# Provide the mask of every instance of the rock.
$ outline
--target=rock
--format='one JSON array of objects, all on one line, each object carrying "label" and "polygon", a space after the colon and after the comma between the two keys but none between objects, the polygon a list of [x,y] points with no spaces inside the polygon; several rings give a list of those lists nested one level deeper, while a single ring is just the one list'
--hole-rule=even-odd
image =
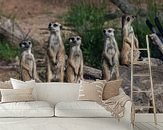
[{"label": "rock", "polygon": [[[154,87],[154,91],[155,95],[156,103],[157,112],[162,113],[163,113],[163,63],[162,65],[152,66],[152,75]],[[130,95],[130,91],[131,81],[130,83],[131,77],[131,71],[130,67],[122,66],[120,66],[120,70],[121,78],[123,79],[123,83],[122,86],[127,95]],[[135,78],[134,83],[134,90],[138,91],[143,90],[149,90],[150,88],[150,81],[148,77],[133,77]],[[150,103],[151,95],[147,93],[136,93],[138,94],[134,94],[134,98],[135,104],[139,106],[142,105],[149,105]],[[146,65],[139,65],[134,67],[135,69],[133,70],[137,73],[147,73],[148,71],[148,66]],[[143,109],[145,110],[139,110],[136,112],[147,112],[150,110],[146,109],[147,110]]]},{"label": "rock", "polygon": [[14,20],[1,16],[0,17],[0,34],[4,36],[6,39],[12,43],[14,43],[17,47],[18,45],[23,38],[25,34],[24,33],[19,26]]},{"label": "rock", "polygon": [[7,81],[11,79],[9,78],[19,78],[19,73],[16,68],[4,68],[2,69],[1,67],[0,72],[0,81]]},{"label": "rock", "polygon": [[[163,61],[159,59],[153,58],[151,58],[151,65],[154,66],[158,66],[163,64]],[[148,58],[143,58],[143,61],[148,61]]]}]

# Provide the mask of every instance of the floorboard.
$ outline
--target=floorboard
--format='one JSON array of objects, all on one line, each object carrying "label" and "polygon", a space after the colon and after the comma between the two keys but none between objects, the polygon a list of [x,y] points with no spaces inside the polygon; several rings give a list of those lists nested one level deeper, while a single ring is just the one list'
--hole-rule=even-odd
[{"label": "floorboard", "polygon": [[134,130],[163,130],[163,123],[158,123],[156,126],[155,123],[151,122],[136,122],[135,125]]},{"label": "floorboard", "polygon": [[149,130],[149,129],[140,123],[136,123],[136,126],[141,130]]},{"label": "floorboard", "polygon": [[156,127],[161,130],[163,130],[163,128],[160,124],[162,123],[158,123],[156,126],[155,123],[151,122],[153,123],[150,123],[151,125]]},{"label": "floorboard", "polygon": [[135,124],[134,129],[135,130],[140,130]]},{"label": "floorboard", "polygon": [[160,126],[163,127],[163,123],[159,123]]},{"label": "floorboard", "polygon": [[161,130],[156,126],[158,125],[153,124],[152,126],[152,123],[147,122],[142,124],[146,125],[145,126],[153,130]]}]

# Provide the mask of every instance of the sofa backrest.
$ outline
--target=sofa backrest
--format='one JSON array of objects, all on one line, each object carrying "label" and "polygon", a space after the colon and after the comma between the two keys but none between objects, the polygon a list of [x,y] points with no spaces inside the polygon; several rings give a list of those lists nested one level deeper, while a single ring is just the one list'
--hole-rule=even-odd
[{"label": "sofa backrest", "polygon": [[79,90],[80,84],[74,83],[60,83],[54,82],[56,83],[52,82],[54,83],[36,83],[37,99],[38,100],[42,100],[47,101],[53,104],[54,105],[59,102],[64,101],[64,102],[69,101],[74,101],[78,99]]}]

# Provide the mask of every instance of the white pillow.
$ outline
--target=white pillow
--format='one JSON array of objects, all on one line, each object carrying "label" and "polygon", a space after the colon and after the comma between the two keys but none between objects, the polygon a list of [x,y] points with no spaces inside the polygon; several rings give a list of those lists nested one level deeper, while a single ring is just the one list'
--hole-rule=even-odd
[{"label": "white pillow", "polygon": [[10,79],[13,89],[20,89],[33,88],[33,90],[32,94],[35,100],[37,100],[36,84],[35,80],[25,81],[26,82],[23,81],[11,78]]},{"label": "white pillow", "polygon": [[[10,79],[9,81],[5,81],[5,82],[0,81],[0,89],[13,89]],[[1,101],[1,90],[0,92],[0,103]]]},{"label": "white pillow", "polygon": [[1,89],[1,93],[2,97],[1,101],[2,103],[15,102],[22,102],[29,101],[33,101],[34,99],[32,95],[32,92],[33,88],[28,88],[24,89]]},{"label": "white pillow", "polygon": [[79,118],[86,117],[90,118],[93,117],[113,117],[111,113],[111,112],[108,111],[103,107],[97,103],[93,101],[75,101],[71,102],[60,102],[56,104],[55,109],[55,116],[60,117],[75,117]]}]

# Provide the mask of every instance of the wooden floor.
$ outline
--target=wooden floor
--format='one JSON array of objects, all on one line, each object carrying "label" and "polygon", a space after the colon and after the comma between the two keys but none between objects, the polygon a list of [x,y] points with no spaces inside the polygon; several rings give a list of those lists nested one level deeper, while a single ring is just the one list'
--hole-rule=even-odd
[{"label": "wooden floor", "polygon": [[163,130],[163,123],[158,123],[156,126],[154,123],[150,122],[137,122],[135,125],[134,130]]},{"label": "wooden floor", "polygon": [[154,122],[153,124],[154,120],[153,119],[153,114],[137,114],[136,117],[135,126],[133,130],[163,130],[163,114],[157,114],[157,122],[158,122],[156,126]]}]

